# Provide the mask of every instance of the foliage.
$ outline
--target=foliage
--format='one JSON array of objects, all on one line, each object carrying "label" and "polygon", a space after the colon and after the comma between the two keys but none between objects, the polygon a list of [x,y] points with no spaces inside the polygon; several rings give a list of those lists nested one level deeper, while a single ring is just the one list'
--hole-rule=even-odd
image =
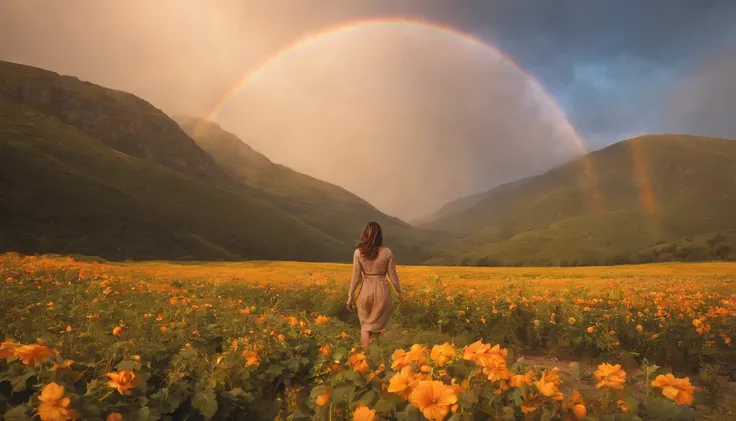
[{"label": "foliage", "polygon": [[[332,277],[327,267],[350,273],[347,265],[293,266],[307,278],[286,278],[273,270],[277,263],[215,266],[79,262],[69,258],[29,257],[8,254],[0,256],[0,324],[4,338],[0,354],[0,409],[7,419],[114,419],[133,420],[180,419],[331,419],[444,420],[479,419],[531,420],[546,419],[652,420],[693,419],[692,402],[701,396],[687,378],[701,367],[733,374],[734,348],[730,339],[736,332],[736,307],[732,299],[733,281],[714,281],[695,290],[687,281],[665,287],[654,278],[649,286],[637,279],[599,282],[607,288],[580,288],[576,281],[540,278],[530,283],[518,275],[513,282],[497,281],[449,285],[439,277],[415,283],[409,269],[404,283],[409,300],[396,310],[397,329],[441,329],[448,342],[413,341],[420,337],[377,341],[364,353],[357,350],[350,325],[356,320],[340,313],[347,284]],[[529,363],[519,354],[534,347],[547,347],[572,356],[599,362],[590,368],[576,363],[558,368]],[[606,364],[619,359],[624,366]],[[550,292],[550,281],[559,287]]]}]

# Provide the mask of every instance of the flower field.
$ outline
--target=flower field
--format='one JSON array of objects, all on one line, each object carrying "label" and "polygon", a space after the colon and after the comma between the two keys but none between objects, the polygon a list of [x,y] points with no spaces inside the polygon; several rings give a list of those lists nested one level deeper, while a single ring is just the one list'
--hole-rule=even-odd
[{"label": "flower field", "polygon": [[396,307],[388,330],[364,352],[360,348],[357,315],[344,309],[350,274],[348,265],[275,262],[219,263],[110,263],[59,257],[28,257],[0,254],[0,411],[6,420],[369,420],[699,420],[729,394],[736,376],[736,265],[727,263],[581,268],[514,268],[398,267],[407,303]]}]

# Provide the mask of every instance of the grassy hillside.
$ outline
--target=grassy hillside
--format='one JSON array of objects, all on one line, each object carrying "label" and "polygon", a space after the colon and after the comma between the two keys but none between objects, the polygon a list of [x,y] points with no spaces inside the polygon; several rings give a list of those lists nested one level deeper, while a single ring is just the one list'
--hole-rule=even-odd
[{"label": "grassy hillside", "polygon": [[709,234],[736,229],[733,211],[736,207],[736,141],[692,136],[656,135],[631,139],[589,154],[585,159],[571,162],[547,173],[489,191],[475,204],[425,224],[432,229],[444,229],[462,234],[466,237],[452,244],[433,262],[438,263],[555,264],[569,261],[600,263],[636,253],[661,242],[678,241],[685,237]]},{"label": "grassy hillside", "polygon": [[224,184],[232,184],[231,180],[219,169],[210,156],[199,148],[193,140],[184,133],[176,123],[149,103],[129,93],[106,88],[68,76],[29,66],[0,61],[0,95],[29,108],[35,109],[82,131],[112,148],[132,156],[158,163],[197,179]]},{"label": "grassy hillside", "polygon": [[343,244],[254,196],[245,188],[224,188],[189,178],[169,168],[116,151],[85,133],[58,120],[0,97],[0,206],[0,249],[31,253],[50,252],[87,254],[112,259],[188,259],[285,259],[325,261],[337,259],[350,250]]},{"label": "grassy hillside", "polygon": [[236,180],[262,191],[266,200],[332,237],[350,244],[354,243],[366,221],[375,220],[382,224],[387,242],[404,263],[421,263],[431,257],[431,250],[449,235],[420,230],[398,219],[384,214],[364,200],[342,188],[297,172],[287,167],[274,163],[245,143],[235,135],[224,130],[215,123],[191,117],[177,116],[176,120],[187,133],[206,151],[213,156],[217,164]]},{"label": "grassy hillside", "polygon": [[[180,125],[155,107],[136,96],[33,67],[0,61],[0,150],[0,218],[0,250],[30,253],[73,253],[95,255],[110,259],[253,259],[343,261],[351,259],[351,250],[362,226],[371,219],[383,223],[389,245],[399,254],[402,263],[421,263],[431,257],[431,246],[438,242],[436,233],[425,232],[382,213],[363,200],[345,190],[275,164],[214,124],[183,118]],[[196,123],[200,128],[196,141],[183,130]]]}]

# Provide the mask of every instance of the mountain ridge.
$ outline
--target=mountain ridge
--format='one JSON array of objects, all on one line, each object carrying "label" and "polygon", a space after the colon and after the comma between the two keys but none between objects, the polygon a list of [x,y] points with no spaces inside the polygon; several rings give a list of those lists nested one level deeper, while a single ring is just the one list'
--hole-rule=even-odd
[{"label": "mountain ridge", "polygon": [[[624,254],[634,254],[660,241],[674,241],[682,237],[736,229],[736,219],[728,217],[728,210],[736,204],[736,140],[664,134],[642,136],[614,144],[539,175],[493,189],[483,194],[484,199],[465,210],[433,221],[425,226],[450,230],[465,236],[443,252],[444,257],[436,258],[432,262],[495,260],[506,263],[541,261],[583,260],[597,262]],[[594,210],[596,195],[602,209]]]}]

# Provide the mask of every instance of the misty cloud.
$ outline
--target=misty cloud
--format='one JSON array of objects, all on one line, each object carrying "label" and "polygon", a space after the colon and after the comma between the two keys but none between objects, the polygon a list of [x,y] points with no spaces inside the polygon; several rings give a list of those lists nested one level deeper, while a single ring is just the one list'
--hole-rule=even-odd
[{"label": "misty cloud", "polygon": [[550,168],[580,153],[573,132],[551,102],[546,102],[542,91],[533,87],[525,74],[487,48],[461,37],[425,28],[396,25],[356,31],[317,42],[270,67],[261,77],[233,97],[217,118],[224,126],[243,136],[250,145],[282,164],[340,185],[363,197],[385,212],[404,218],[427,216],[449,201],[485,190],[489,187]]}]

